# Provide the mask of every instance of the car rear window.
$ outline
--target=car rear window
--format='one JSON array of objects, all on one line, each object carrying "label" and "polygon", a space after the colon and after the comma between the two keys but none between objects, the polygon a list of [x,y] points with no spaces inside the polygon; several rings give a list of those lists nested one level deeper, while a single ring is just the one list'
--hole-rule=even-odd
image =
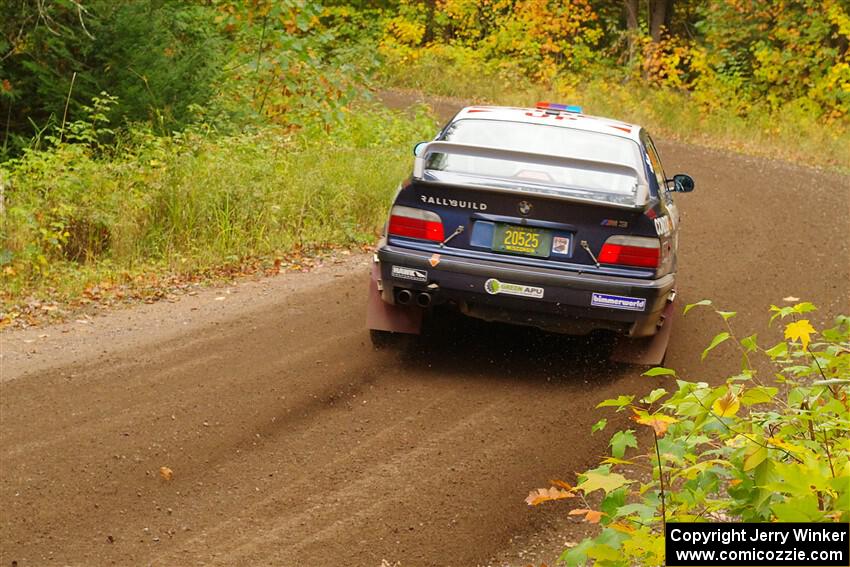
[{"label": "car rear window", "polygon": [[[460,119],[447,128],[442,140],[457,143],[596,161],[624,165],[640,170],[640,154],[637,142],[622,137],[564,127],[507,121],[472,119]],[[425,165],[425,169],[511,180],[518,183],[529,182],[554,187],[575,188],[609,193],[628,194],[634,193],[637,180],[635,176],[609,172],[558,166],[534,164],[517,161],[447,154],[433,154]]]}]

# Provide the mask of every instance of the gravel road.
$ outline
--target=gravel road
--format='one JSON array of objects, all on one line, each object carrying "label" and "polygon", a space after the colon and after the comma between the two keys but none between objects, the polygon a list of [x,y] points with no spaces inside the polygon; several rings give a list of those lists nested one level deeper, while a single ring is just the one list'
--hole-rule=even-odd
[{"label": "gravel road", "polygon": [[[566,516],[570,503],[530,508],[522,501],[528,492],[556,476],[573,482],[573,471],[593,465],[604,452],[610,433],[589,435],[590,425],[607,415],[610,429],[621,418],[592,408],[605,397],[648,391],[665,380],[640,377],[640,370],[604,363],[602,346],[528,330],[508,335],[502,327],[454,318],[446,331],[431,333],[410,353],[374,351],[364,325],[368,255],[356,254],[331,259],[311,273],[288,274],[201,292],[178,302],[139,306],[57,326],[3,333],[0,385],[0,565],[299,565],[404,566],[551,563],[563,541],[578,541],[585,528]],[[768,306],[792,295],[820,305],[813,322],[819,326],[850,304],[850,178],[780,162],[761,160],[668,141],[659,144],[667,170],[693,174],[698,189],[678,199],[683,213],[680,268],[683,303],[708,298],[740,315],[733,322],[742,333],[758,330],[767,344],[771,331],[764,331]],[[719,327],[709,312],[694,312],[676,320],[666,364],[692,379],[716,380],[737,366],[738,356],[727,343],[701,365],[698,355]]]}]

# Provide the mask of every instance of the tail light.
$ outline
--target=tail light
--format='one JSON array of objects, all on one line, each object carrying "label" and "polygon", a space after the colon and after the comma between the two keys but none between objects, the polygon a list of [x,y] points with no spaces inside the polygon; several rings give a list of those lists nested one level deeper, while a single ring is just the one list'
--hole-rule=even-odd
[{"label": "tail light", "polygon": [[388,230],[388,234],[393,235],[440,242],[444,241],[444,232],[441,218],[435,213],[430,211],[401,206],[395,206],[391,209]]},{"label": "tail light", "polygon": [[657,268],[660,264],[660,241],[656,238],[617,235],[609,238],[602,247],[598,259],[601,264],[609,264],[653,268]]}]

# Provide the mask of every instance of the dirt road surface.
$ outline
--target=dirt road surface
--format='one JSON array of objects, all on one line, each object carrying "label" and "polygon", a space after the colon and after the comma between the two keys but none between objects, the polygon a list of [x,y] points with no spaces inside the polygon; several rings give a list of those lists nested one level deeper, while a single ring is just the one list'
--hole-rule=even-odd
[{"label": "dirt road surface", "polygon": [[[590,436],[589,426],[605,415],[616,426],[618,417],[592,408],[605,397],[648,391],[665,380],[640,377],[640,370],[605,363],[598,345],[527,330],[514,333],[473,321],[453,320],[448,331],[433,333],[408,355],[372,350],[364,324],[368,255],[343,256],[308,274],[290,274],[203,292],[174,304],[151,304],[60,326],[3,333],[0,393],[0,565],[297,565],[406,566],[550,563],[565,541],[579,541],[586,528],[567,516],[571,503],[530,508],[522,501],[529,490],[557,476],[573,482],[573,471],[594,465],[605,450],[610,431]],[[691,173],[698,190],[678,198],[683,212],[680,270],[683,302],[708,298],[741,314],[733,322],[742,333],[757,329],[768,343],[764,325],[769,305],[792,295],[818,303],[816,326],[847,307],[850,296],[850,179],[835,174],[669,142],[660,145],[668,170]],[[736,352],[725,344],[703,365],[698,355],[719,326],[709,312],[694,312],[676,321],[666,364],[691,379],[717,379],[737,364]],[[162,478],[161,466],[174,472],[170,481]]]}]

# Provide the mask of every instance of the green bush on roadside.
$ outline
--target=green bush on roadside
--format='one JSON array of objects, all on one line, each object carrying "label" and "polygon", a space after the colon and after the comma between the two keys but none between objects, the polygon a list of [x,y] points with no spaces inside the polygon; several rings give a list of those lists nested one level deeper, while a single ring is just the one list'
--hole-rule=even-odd
[{"label": "green bush on roadside", "polygon": [[[113,272],[153,264],[166,273],[183,273],[253,257],[261,257],[328,246],[344,246],[372,241],[383,220],[391,195],[410,167],[412,144],[433,135],[436,125],[424,107],[409,116],[370,105],[348,112],[338,124],[297,131],[269,127],[238,135],[220,136],[202,125],[161,137],[140,125],[120,135],[118,144],[104,148],[97,143],[105,125],[97,119],[103,109],[95,105],[87,119],[70,124],[62,141],[55,135],[48,150],[27,150],[23,156],[3,164],[6,213],[0,221],[0,254],[5,301],[31,293],[55,275],[78,271],[102,277],[104,267]],[[109,106],[108,97],[97,104]]]},{"label": "green bush on roadside", "polygon": [[[760,347],[756,334],[738,338],[729,322],[736,313],[717,310],[726,329],[717,334],[703,353],[703,358],[722,343],[735,344],[742,354],[741,371],[718,386],[677,379],[671,392],[659,387],[639,400],[624,395],[597,405],[631,413],[634,422],[651,430],[654,443],[640,451],[634,429],[615,431],[609,443],[611,454],[597,467],[579,474],[576,487],[564,484],[530,494],[528,504],[575,497],[583,503],[571,512],[602,526],[600,533],[565,551],[561,559],[572,566],[590,563],[603,566],[654,565],[664,564],[664,522],[709,521],[798,522],[849,521],[850,509],[850,316],[838,316],[834,327],[818,333],[804,316],[816,308],[806,301],[792,306],[773,307],[771,320],[792,318],[784,327],[784,340],[769,348]],[[673,369],[654,368],[645,375],[677,377]],[[605,418],[592,427],[593,432],[605,429]],[[707,300],[685,308],[708,305]],[[590,502],[601,495],[598,506]]]}]

